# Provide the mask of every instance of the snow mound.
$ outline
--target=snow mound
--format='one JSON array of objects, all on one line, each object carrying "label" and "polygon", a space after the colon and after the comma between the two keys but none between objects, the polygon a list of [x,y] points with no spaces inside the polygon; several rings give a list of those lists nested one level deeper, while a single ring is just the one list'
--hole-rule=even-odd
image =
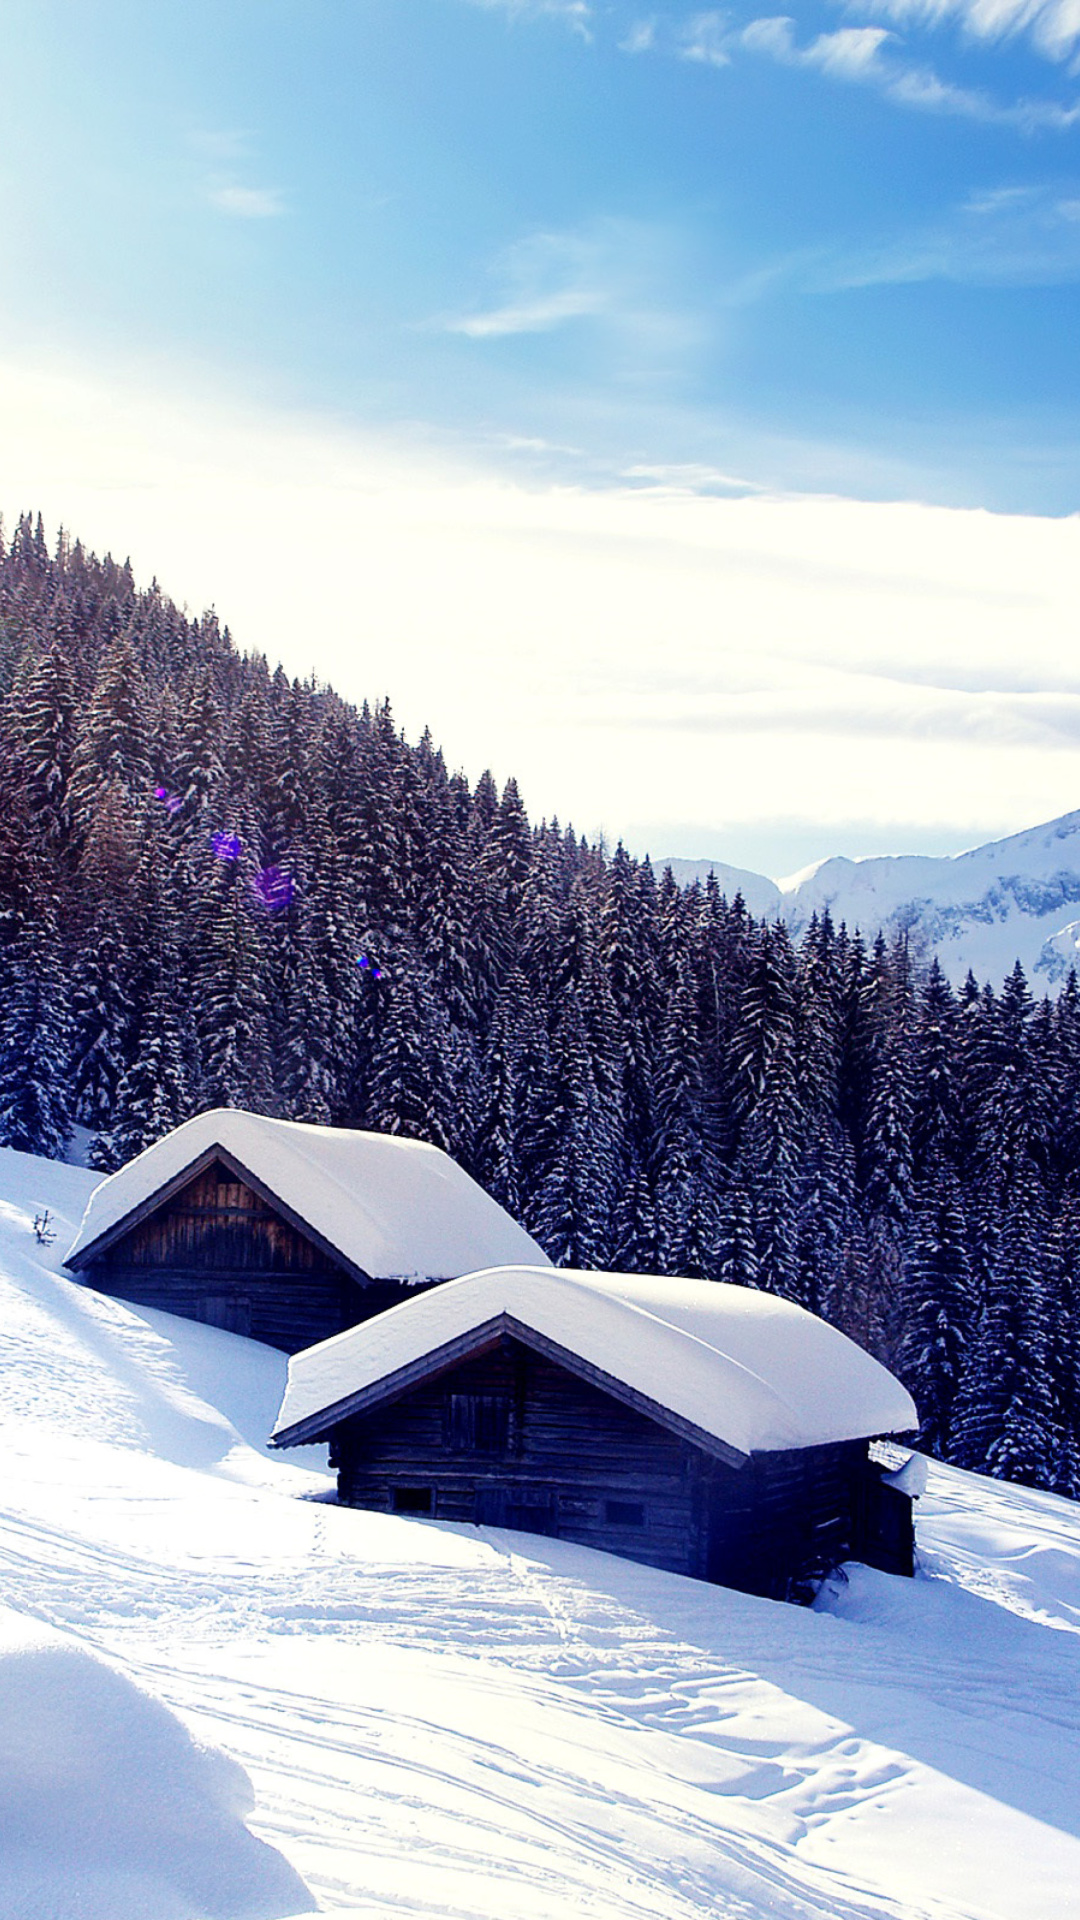
[{"label": "snow mound", "polygon": [[394,1136],[271,1119],[240,1110],[222,1109],[200,1114],[163,1138],[95,1187],[66,1264],[80,1266],[98,1244],[113,1238],[133,1212],[220,1147],[243,1174],[255,1179],[354,1267],[372,1278],[411,1281],[450,1278],[484,1266],[516,1261],[547,1265],[547,1255],[508,1214],[444,1152],[426,1143]]},{"label": "snow mound", "polygon": [[743,1454],[802,1447],[913,1429],[918,1419],[911,1397],[886,1369],[839,1331],[792,1302],[726,1283],[523,1267],[506,1267],[470,1275],[403,1303],[292,1358],[274,1439],[283,1444],[311,1437],[418,1360],[499,1321],[508,1333],[532,1331],[707,1435]]},{"label": "snow mound", "polygon": [[311,1909],[312,1900],[302,1880],[280,1853],[250,1833],[244,1823],[255,1802],[246,1770],[221,1752],[197,1744],[173,1713],[103,1661],[56,1635],[30,1634],[16,1615],[0,1615],[0,1832],[4,1837],[4,1871],[0,1886],[0,1920],[204,1920],[277,1920]]}]

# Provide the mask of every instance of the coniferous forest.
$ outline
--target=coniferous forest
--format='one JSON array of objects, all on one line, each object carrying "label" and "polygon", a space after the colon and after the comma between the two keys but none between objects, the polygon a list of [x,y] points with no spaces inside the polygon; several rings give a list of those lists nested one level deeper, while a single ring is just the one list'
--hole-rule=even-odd
[{"label": "coniferous forest", "polygon": [[128,566],[99,560],[63,536],[51,553],[40,522],[25,517],[0,544],[0,1144],[60,1156],[75,1122],[93,1132],[93,1163],[111,1170],[199,1109],[230,1104],[298,1120],[403,1132],[444,1146],[565,1265],[687,1274],[774,1290],[831,1319],[902,1375],[920,1406],[922,1446],[961,1465],[1080,1497],[1080,990],[1072,976],[1057,1001],[1034,1001],[1019,966],[1005,981],[952,989],[936,965],[917,971],[905,950],[820,919],[794,948],[783,925],[757,922],[711,883],[683,890],[624,852],[591,845],[554,821],[530,824],[515,786],[449,772],[430,737],[408,744],[386,705],[360,709],[237,650],[213,614],[191,620],[155,586],[139,591]]}]

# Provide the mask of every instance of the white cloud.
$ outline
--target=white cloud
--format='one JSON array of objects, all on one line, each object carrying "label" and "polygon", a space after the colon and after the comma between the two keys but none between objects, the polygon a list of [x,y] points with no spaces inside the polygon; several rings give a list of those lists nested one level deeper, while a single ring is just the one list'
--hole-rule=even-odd
[{"label": "white cloud", "polygon": [[663,229],[629,221],[607,219],[568,231],[532,233],[516,243],[495,263],[493,277],[499,282],[500,296],[492,305],[439,320],[440,329],[480,341],[542,333],[587,320],[602,326],[622,357],[645,366],[678,359],[696,343],[697,331],[693,316],[677,307],[672,287],[677,274],[674,238]]},{"label": "white cloud", "polygon": [[1062,813],[1075,805],[1080,668],[1073,669],[1080,522],[822,498],[701,496],[688,486],[520,486],[478,460],[455,461],[297,416],[244,413],[219,394],[157,393],[112,378],[62,377],[50,369],[0,363],[0,417],[5,421],[5,515],[37,507],[100,551],[110,549],[195,609],[214,602],[242,646],[263,650],[293,673],[315,672],[354,699],[387,695],[412,736],[428,721],[452,764],[519,777],[529,807],[662,853],[716,851],[736,860],[765,821],[787,819],[828,853],[853,817],[863,822],[861,851],[949,829],[958,846]]},{"label": "white cloud", "polygon": [[833,32],[820,34],[807,50],[804,57],[806,62],[838,77],[853,80],[879,77],[884,71],[880,56],[882,46],[896,37],[887,30],[874,27],[843,28]]},{"label": "white cloud", "polygon": [[1067,62],[1080,44],[1080,0],[851,0],[850,10],[889,19],[908,27],[937,28],[947,23],[959,25],[969,39],[984,43],[996,43],[1010,38],[1027,37],[1037,51],[1052,62]]},{"label": "white cloud", "polygon": [[191,131],[188,137],[191,148],[205,159],[222,164],[236,163],[247,160],[251,156],[252,144],[250,134],[244,130],[221,128],[198,128]]},{"label": "white cloud", "polygon": [[282,195],[277,189],[255,188],[233,183],[226,183],[211,187],[208,191],[209,202],[220,211],[234,217],[259,220],[278,217],[285,211]]},{"label": "white cloud", "polygon": [[619,44],[619,50],[631,54],[640,54],[653,50],[656,44],[657,32],[657,24],[654,16],[633,22]]},{"label": "white cloud", "polygon": [[733,475],[703,463],[680,462],[655,464],[637,463],[625,469],[622,477],[632,481],[643,481],[656,489],[694,496],[719,492],[741,494],[764,492],[760,485],[745,477]]},{"label": "white cloud", "polygon": [[803,49],[796,44],[794,20],[787,16],[773,16],[754,20],[738,34],[738,45],[749,51],[766,55],[782,64],[815,67],[842,79],[859,80],[888,78],[889,71],[880,60],[881,45],[896,38],[889,30],[875,27],[846,28],[819,35]]},{"label": "white cloud", "polygon": [[912,64],[901,54],[898,36],[888,28],[865,26],[821,33],[804,45],[797,44],[795,21],[789,16],[770,16],[757,19],[726,39],[725,45],[768,57],[785,66],[813,68],[841,81],[873,85],[898,104],[926,111],[954,114],[984,122],[1015,126],[1022,130],[1066,130],[1080,120],[1080,103],[1065,107],[1060,102],[1026,99],[1003,105],[983,91],[954,85],[925,65]]},{"label": "white cloud", "polygon": [[448,320],[447,330],[478,339],[503,337],[516,334],[528,334],[548,331],[569,321],[602,312],[608,301],[603,290],[582,286],[507,304],[481,313]]},{"label": "white cloud", "polygon": [[587,0],[470,0],[471,4],[521,17],[552,17],[564,20],[568,26],[586,40],[592,39],[590,27],[593,11]]},{"label": "white cloud", "polygon": [[1057,186],[1009,185],[976,192],[938,222],[839,263],[814,265],[809,274],[811,284],[839,287],[945,279],[972,285],[1057,285],[1080,282],[1080,201],[1073,190]]},{"label": "white cloud", "polygon": [[731,31],[728,15],[714,11],[698,14],[685,23],[678,40],[678,50],[681,57],[689,61],[719,67],[730,65],[729,46]]}]

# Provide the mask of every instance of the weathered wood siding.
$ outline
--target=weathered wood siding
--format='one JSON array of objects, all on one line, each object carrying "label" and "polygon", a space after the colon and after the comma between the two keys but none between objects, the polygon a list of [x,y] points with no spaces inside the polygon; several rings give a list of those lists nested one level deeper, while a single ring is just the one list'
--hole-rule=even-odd
[{"label": "weathered wood siding", "polygon": [[241,1333],[294,1353],[397,1302],[404,1290],[383,1284],[363,1287],[227,1168],[215,1162],[105,1251],[84,1273],[91,1285],[118,1297]]},{"label": "weathered wood siding", "polygon": [[344,1422],[336,1431],[332,1456],[339,1467],[339,1493],[345,1503],[378,1510],[428,1513],[446,1520],[507,1525],[549,1534],[679,1572],[703,1574],[705,1557],[700,1457],[688,1444],[518,1343],[506,1339],[495,1351],[461,1364],[382,1409]]},{"label": "weathered wood siding", "polygon": [[796,1597],[800,1588],[855,1553],[859,1531],[859,1517],[868,1467],[866,1441],[852,1441],[829,1446],[754,1454],[745,1468],[735,1471],[718,1463],[710,1469],[707,1578],[769,1597]]},{"label": "weathered wood siding", "polygon": [[[631,1559],[774,1598],[808,1598],[815,1580],[845,1559],[858,1556],[878,1565],[867,1517],[875,1512],[876,1471],[868,1463],[866,1441],[755,1455],[743,1467],[730,1467],[516,1341],[505,1339],[494,1349],[416,1387],[382,1408],[349,1419],[336,1427],[330,1456],[338,1468],[340,1499],[359,1507],[519,1528],[622,1554]],[[902,1541],[888,1570],[905,1571]]]}]

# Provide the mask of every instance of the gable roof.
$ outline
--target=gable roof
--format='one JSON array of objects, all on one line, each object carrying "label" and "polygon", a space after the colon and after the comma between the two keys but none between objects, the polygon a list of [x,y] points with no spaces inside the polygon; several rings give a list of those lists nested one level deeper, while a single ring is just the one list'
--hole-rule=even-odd
[{"label": "gable roof", "polygon": [[839,1331],[793,1303],[734,1285],[693,1280],[572,1271],[538,1266],[507,1266],[466,1276],[408,1301],[293,1357],[273,1440],[283,1446],[314,1438],[351,1413],[366,1411],[508,1335],[546,1353],[567,1368],[722,1458],[741,1463],[753,1452],[791,1449],[913,1429],[918,1421],[912,1398],[885,1368]]},{"label": "gable roof", "polygon": [[196,1116],[160,1140],[100,1184],[92,1194],[66,1264],[76,1269],[87,1263],[221,1151],[229,1164],[282,1206],[282,1210],[353,1271],[374,1278],[412,1282],[453,1277],[499,1261],[522,1260],[546,1265],[546,1255],[520,1225],[444,1152],[425,1143],[387,1135],[276,1120],[234,1109],[219,1109]]}]

